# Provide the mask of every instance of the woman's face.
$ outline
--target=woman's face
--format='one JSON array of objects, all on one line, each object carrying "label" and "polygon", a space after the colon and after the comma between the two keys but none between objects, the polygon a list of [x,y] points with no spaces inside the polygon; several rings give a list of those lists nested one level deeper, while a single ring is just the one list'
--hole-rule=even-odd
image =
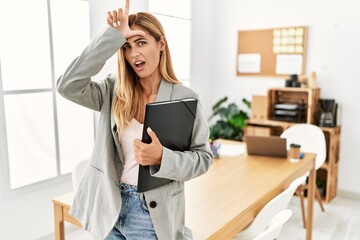
[{"label": "woman's face", "polygon": [[137,75],[142,79],[147,78],[154,78],[152,77],[161,78],[159,67],[160,56],[160,52],[165,49],[165,42],[163,38],[158,42],[155,39],[155,38],[141,28],[137,26],[133,26],[132,29],[135,30],[141,30],[145,32],[145,36],[134,36],[128,39],[127,40],[123,47],[125,58],[134,70]]}]

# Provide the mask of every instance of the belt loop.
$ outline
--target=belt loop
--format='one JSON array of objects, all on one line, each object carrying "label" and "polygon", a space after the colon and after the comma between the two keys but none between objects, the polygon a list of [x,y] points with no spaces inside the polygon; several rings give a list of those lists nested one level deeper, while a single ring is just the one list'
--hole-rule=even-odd
[{"label": "belt loop", "polygon": [[145,196],[143,192],[138,193],[140,194],[140,199],[144,201],[145,201]]}]

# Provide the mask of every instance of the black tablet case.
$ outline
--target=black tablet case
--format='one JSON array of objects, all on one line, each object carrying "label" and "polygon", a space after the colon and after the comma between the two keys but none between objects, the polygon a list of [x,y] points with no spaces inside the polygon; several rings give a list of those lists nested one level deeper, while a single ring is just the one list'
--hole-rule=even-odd
[{"label": "black tablet case", "polygon": [[[174,100],[150,103],[146,105],[142,142],[147,143],[151,143],[151,139],[146,130],[149,126],[154,131],[163,146],[172,150],[183,151],[189,150],[190,146],[194,122],[196,114],[198,100],[193,98],[185,98],[187,99]],[[150,174],[149,166],[144,166],[140,165],[139,169],[137,192],[143,192],[169,183],[173,180],[163,178],[153,177]],[[157,167],[161,166],[154,166]]]}]

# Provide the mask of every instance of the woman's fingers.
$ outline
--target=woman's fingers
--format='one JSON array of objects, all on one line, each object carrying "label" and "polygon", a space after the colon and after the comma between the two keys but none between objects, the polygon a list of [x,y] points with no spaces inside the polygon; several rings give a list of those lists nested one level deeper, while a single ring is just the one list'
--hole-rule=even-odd
[{"label": "woman's fingers", "polygon": [[112,15],[110,11],[108,11],[107,14],[107,18],[109,21],[113,21],[113,19]]},{"label": "woman's fingers", "polygon": [[127,17],[129,13],[129,7],[130,3],[129,5],[130,1],[131,0],[126,0],[124,11],[124,13]]},{"label": "woman's fingers", "polygon": [[118,20],[117,16],[118,17],[116,9],[115,11],[114,9],[112,13],[113,17],[113,26],[116,27],[118,26],[117,20],[118,22],[117,18]]},{"label": "woman's fingers", "polygon": [[125,19],[126,21],[124,14],[123,13],[123,9],[121,8],[119,8],[118,11],[117,19],[118,25],[124,21]]},{"label": "woman's fingers", "polygon": [[127,23],[127,16],[124,15],[123,10],[124,9],[120,8],[116,11],[116,10],[111,11],[113,12],[108,11],[107,14],[107,21],[109,25],[111,25],[116,28],[116,27],[120,26],[121,23]]},{"label": "woman's fingers", "polygon": [[120,8],[116,10],[110,11],[107,12],[107,24],[115,28],[120,32],[121,32],[126,39],[136,35],[139,35],[144,36],[145,34],[143,31],[139,30],[134,30],[136,31],[131,30],[129,26],[128,27],[129,15],[129,6],[130,0],[126,0],[125,8]]},{"label": "woman's fingers", "polygon": [[110,11],[108,11],[107,14],[107,23],[110,25],[112,25],[113,21],[113,17]]}]

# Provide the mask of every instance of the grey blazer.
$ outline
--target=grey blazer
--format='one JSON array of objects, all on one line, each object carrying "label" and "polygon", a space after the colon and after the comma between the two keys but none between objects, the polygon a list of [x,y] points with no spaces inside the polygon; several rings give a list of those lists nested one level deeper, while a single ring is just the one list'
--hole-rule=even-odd
[{"label": "grey blazer", "polygon": [[[99,121],[98,130],[91,158],[90,163],[81,182],[70,211],[71,215],[78,219],[84,228],[90,232],[94,239],[104,239],[112,229],[116,222],[121,209],[121,196],[119,190],[119,186],[123,168],[123,152],[116,133],[116,125],[111,111],[112,106],[115,77],[110,75],[102,81],[92,81],[91,77],[98,73],[106,62],[127,40],[115,29],[111,27],[107,27],[95,37],[79,56],[70,65],[62,76],[58,79],[57,86],[58,92],[67,99],[86,107],[101,112]],[[192,239],[190,230],[185,227],[185,208],[184,181],[194,178],[206,172],[212,164],[212,156],[208,141],[209,129],[200,104],[199,103],[194,126],[190,150],[183,152],[173,151],[164,147],[160,169],[151,168],[151,174],[156,177],[167,178],[175,180],[171,183],[143,193],[146,200],[149,204],[149,211],[158,240]],[[162,79],[156,101],[179,99],[189,97],[199,98],[194,91],[180,84],[172,84]]]}]

